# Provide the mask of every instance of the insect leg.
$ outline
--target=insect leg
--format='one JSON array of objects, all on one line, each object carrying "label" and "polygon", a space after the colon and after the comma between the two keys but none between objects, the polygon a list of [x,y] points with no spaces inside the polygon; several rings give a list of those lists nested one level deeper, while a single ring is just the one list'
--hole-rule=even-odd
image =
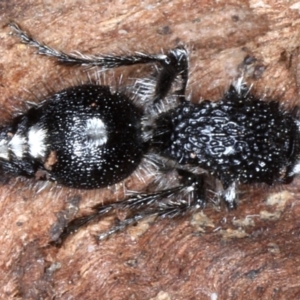
[{"label": "insect leg", "polygon": [[235,209],[236,207],[236,182],[233,182],[233,183],[229,185],[229,187],[224,190],[222,194],[224,200],[226,204],[229,209]]},{"label": "insect leg", "polygon": [[58,240],[54,243],[58,245],[62,243],[69,235],[74,233],[80,229],[80,228],[98,220],[101,217],[108,214],[113,210],[119,209],[122,210],[129,209],[129,210],[133,209],[137,210],[150,205],[154,202],[165,198],[173,195],[183,189],[182,185],[174,188],[161,191],[153,193],[146,194],[137,194],[129,197],[119,202],[112,203],[103,205],[104,204],[99,204],[93,207],[94,211],[93,213],[77,218],[69,222],[60,235]]},{"label": "insect leg", "polygon": [[137,52],[131,55],[87,55],[77,52],[70,54],[57,50],[38,41],[24,31],[15,23],[11,22],[9,26],[20,39],[24,43],[29,45],[37,49],[39,54],[48,56],[57,59],[60,63],[72,65],[77,65],[93,67],[101,67],[105,69],[115,68],[121,66],[126,66],[139,64],[160,63],[162,68],[158,76],[155,91],[155,97],[154,101],[158,101],[166,96],[170,89],[172,84],[177,76],[180,75],[182,79],[182,87],[176,92],[179,96],[181,100],[183,100],[188,79],[188,52],[184,47],[180,46],[170,51],[166,54],[158,54],[154,55]]},{"label": "insect leg", "polygon": [[177,76],[181,76],[181,87],[174,93],[178,95],[178,99],[182,102],[186,101],[185,97],[185,93],[188,80],[188,51],[182,46],[178,46],[178,47],[169,51],[165,60],[160,61],[162,68],[159,74],[158,73],[155,91],[154,102],[155,103],[162,99],[167,95],[171,88],[172,84],[175,80]]},{"label": "insect leg", "polygon": [[201,174],[200,175],[194,174],[184,170],[177,170],[182,179],[182,186],[178,186],[174,188],[161,191],[156,193],[148,194],[139,194],[135,197],[133,197],[120,203],[122,209],[126,208],[131,210],[131,217],[119,222],[118,224],[107,231],[98,235],[96,239],[102,240],[117,232],[121,231],[128,226],[136,223],[140,220],[150,216],[154,216],[164,218],[173,218],[185,214],[190,211],[198,209],[205,205],[205,190],[204,181],[205,175]]},{"label": "insect leg", "polygon": [[72,65],[92,66],[102,67],[106,69],[113,68],[121,66],[132,65],[142,63],[148,63],[160,61],[165,59],[165,55],[153,55],[153,56],[140,53],[133,55],[124,56],[104,55],[95,56],[93,55],[85,55],[81,53],[77,52],[70,54],[64,52],[53,48],[42,43],[33,38],[30,34],[22,30],[16,23],[10,22],[9,27],[13,30],[15,35],[19,37],[22,42],[31,46],[37,49],[39,54],[48,56],[57,59],[60,63]]},{"label": "insect leg", "polygon": [[109,230],[99,235],[97,239],[101,240],[106,238],[114,233],[122,230],[128,226],[148,216],[157,215],[155,216],[166,218],[164,217],[172,218],[184,214],[190,210],[199,208],[204,206],[205,202],[205,191],[203,174],[199,175],[196,175],[183,170],[179,170],[180,175],[182,178],[182,185],[156,192],[150,193],[138,193],[127,198],[119,202],[112,203],[105,205],[100,204],[93,207],[94,212],[91,214],[77,218],[71,221],[64,229],[56,243],[58,245],[62,243],[69,235],[77,231],[82,227],[94,222],[103,216],[115,210],[128,210],[131,216],[120,222]]}]

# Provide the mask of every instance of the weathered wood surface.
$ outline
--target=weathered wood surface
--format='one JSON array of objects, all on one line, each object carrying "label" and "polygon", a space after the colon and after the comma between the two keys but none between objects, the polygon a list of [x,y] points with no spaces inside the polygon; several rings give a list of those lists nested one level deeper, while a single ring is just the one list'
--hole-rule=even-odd
[{"label": "weathered wood surface", "polygon": [[[121,194],[122,187],[112,187],[106,190],[86,191],[63,188],[51,183],[42,191],[38,192],[42,185],[33,180],[19,178],[0,184],[0,299],[208,299],[300,299],[300,180],[295,180],[291,185],[274,188],[246,187],[236,211],[219,210],[208,208],[194,215],[172,220],[160,220],[148,227],[148,221],[97,244],[92,236],[109,223],[108,219],[82,230],[68,239],[60,249],[48,245],[54,234],[58,216],[63,212],[71,214],[78,205],[80,214],[98,202],[110,200]],[[4,26],[9,20],[15,20],[39,40],[66,51],[79,50],[89,53],[103,53],[141,51],[157,52],[183,43],[189,46],[191,71],[189,90],[194,101],[205,99],[218,99],[232,81],[244,69],[246,81],[254,84],[253,92],[262,97],[277,99],[289,107],[299,104],[299,87],[300,3],[295,1],[190,1],[186,0],[162,1],[70,1],[11,1],[0,1],[0,52],[0,81],[1,121],[5,122],[16,109],[24,107],[24,100],[39,101],[48,92],[86,80],[87,76],[82,70],[57,65],[50,59],[34,55],[34,50],[20,44],[17,39],[9,35],[10,30]],[[117,78],[121,71],[125,77],[138,78],[150,68],[135,67],[117,71],[111,76]],[[244,59],[247,55],[258,59],[252,68],[245,69]],[[130,188],[142,188],[142,184],[130,178],[125,184]]]}]

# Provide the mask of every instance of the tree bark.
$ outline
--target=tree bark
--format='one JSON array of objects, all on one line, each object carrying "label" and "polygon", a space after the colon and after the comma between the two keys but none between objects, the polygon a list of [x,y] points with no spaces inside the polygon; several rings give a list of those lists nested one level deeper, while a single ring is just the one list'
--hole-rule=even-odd
[{"label": "tree bark", "polygon": [[[299,203],[300,195],[299,178],[290,184],[270,188],[258,185],[241,187],[238,209],[229,212],[224,206],[218,209],[210,205],[202,211],[172,220],[146,220],[100,243],[95,242],[94,235],[111,223],[108,217],[95,224],[84,228],[66,240],[60,249],[49,244],[62,224],[64,215],[74,216],[82,214],[95,204],[122,198],[123,184],[99,190],[87,191],[66,188],[53,183],[45,183],[18,177],[9,181],[3,180],[0,186],[0,299],[9,299],[225,299],[300,299],[300,293],[300,207]],[[1,122],[8,122],[18,109],[26,110],[25,101],[41,102],[48,93],[88,80],[87,72],[95,74],[94,70],[86,70],[58,65],[51,59],[36,55],[34,50],[21,44],[17,39],[9,34],[8,22],[13,19],[39,40],[53,47],[69,52],[77,50],[92,54],[130,53],[137,51],[156,53],[170,49],[181,43],[190,47],[190,78],[188,90],[192,101],[198,102],[202,99],[218,100],[233,80],[242,75],[258,97],[280,101],[287,110],[299,105],[299,86],[300,4],[295,1],[232,1],[150,0],[108,1],[23,1],[0,1],[0,17],[1,31],[0,82]],[[108,85],[119,84],[119,75],[123,75],[122,84],[132,83],[132,78],[139,78],[151,72],[150,66],[135,66],[111,71],[101,80]],[[146,185],[131,177],[123,183],[127,188],[141,190]]]}]

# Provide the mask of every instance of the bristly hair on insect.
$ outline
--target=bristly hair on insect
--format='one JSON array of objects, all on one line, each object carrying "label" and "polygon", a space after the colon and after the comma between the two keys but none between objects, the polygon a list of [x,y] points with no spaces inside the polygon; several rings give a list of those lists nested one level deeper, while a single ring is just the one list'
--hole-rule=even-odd
[{"label": "bristly hair on insect", "polygon": [[[300,122],[295,111],[286,111],[275,101],[263,101],[253,95],[241,78],[234,83],[218,102],[206,100],[196,103],[189,101],[186,96],[189,71],[188,51],[181,45],[163,54],[149,54],[137,52],[129,55],[84,55],[80,53],[69,54],[54,49],[35,40],[15,23],[9,23],[10,27],[22,42],[36,48],[39,54],[54,58],[60,63],[68,65],[91,66],[108,69],[139,64],[154,64],[157,69],[156,76],[137,80],[130,93],[113,91],[110,86],[89,83],[72,86],[54,93],[0,129],[0,168],[2,173],[18,176],[34,177],[38,172],[46,174],[47,178],[69,187],[87,189],[103,188],[120,182],[136,171],[145,159],[154,169],[154,179],[144,192],[129,195],[120,202],[95,205],[93,213],[70,221],[62,231],[56,242],[61,243],[69,234],[115,210],[131,210],[131,215],[110,230],[98,236],[100,240],[147,216],[173,217],[206,206],[208,179],[212,177],[223,185],[221,196],[230,209],[236,206],[237,188],[239,184],[265,183],[269,185],[291,182],[294,177],[300,173]],[[175,173],[176,180],[167,185],[162,179],[170,173]],[[141,99],[138,105],[132,98]]]}]

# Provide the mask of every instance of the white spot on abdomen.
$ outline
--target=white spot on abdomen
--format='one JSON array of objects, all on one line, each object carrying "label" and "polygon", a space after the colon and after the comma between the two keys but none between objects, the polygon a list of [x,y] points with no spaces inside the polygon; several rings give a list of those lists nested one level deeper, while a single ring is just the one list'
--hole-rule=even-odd
[{"label": "white spot on abdomen", "polygon": [[[79,132],[79,137],[73,141],[72,145],[74,155],[78,157],[85,156],[89,156],[89,155],[93,156],[95,151],[97,152],[99,151],[98,147],[102,146],[107,142],[108,138],[106,127],[103,121],[100,118],[94,117],[87,120],[83,126],[82,131]],[[75,130],[78,131],[78,128]]]},{"label": "white spot on abdomen", "polygon": [[37,125],[34,125],[29,129],[28,134],[28,141],[29,153],[32,157],[37,158],[44,158],[46,154],[47,148],[46,142],[47,132],[46,130],[41,128]]},{"label": "white spot on abdomen", "polygon": [[101,146],[107,142],[108,138],[107,134],[106,127],[103,121],[99,118],[93,117],[95,118],[88,119],[86,123],[85,135],[86,135],[88,142],[92,143],[93,145],[92,146],[96,147]]},{"label": "white spot on abdomen", "polygon": [[18,159],[22,159],[24,152],[26,148],[26,142],[24,136],[20,135],[16,133],[9,142],[8,147],[9,145],[9,148],[14,154]]},{"label": "white spot on abdomen", "polygon": [[8,145],[7,140],[3,139],[0,142],[0,158],[2,158],[6,160],[9,160]]}]

